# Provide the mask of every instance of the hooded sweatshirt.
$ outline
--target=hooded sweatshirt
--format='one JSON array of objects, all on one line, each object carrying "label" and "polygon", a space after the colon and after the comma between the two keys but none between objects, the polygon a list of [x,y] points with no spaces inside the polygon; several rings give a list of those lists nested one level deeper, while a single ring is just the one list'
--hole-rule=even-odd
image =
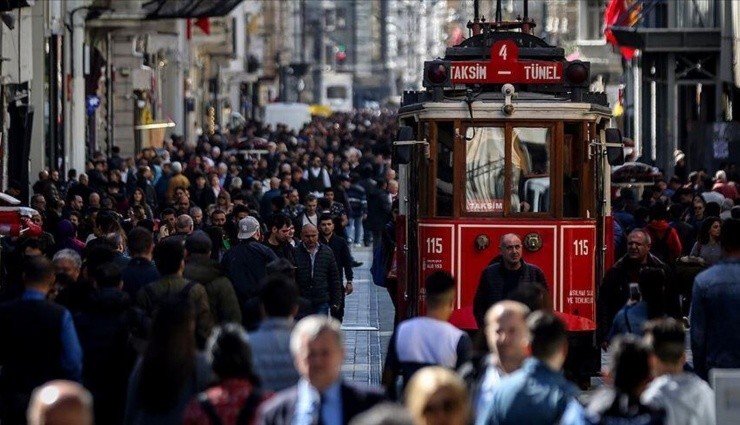
[{"label": "hooded sweatshirt", "polygon": [[692,373],[681,373],[673,375],[663,375],[652,381],[641,396],[642,402],[648,405],[665,409],[667,413],[665,425],[692,425],[715,424],[715,396],[713,391],[705,381]]}]

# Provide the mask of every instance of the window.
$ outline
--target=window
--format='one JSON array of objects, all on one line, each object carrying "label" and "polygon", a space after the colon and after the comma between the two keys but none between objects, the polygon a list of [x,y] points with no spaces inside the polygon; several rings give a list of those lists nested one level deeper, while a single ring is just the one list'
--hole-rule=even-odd
[{"label": "window", "polygon": [[585,34],[583,34],[582,38],[588,40],[598,40],[604,38],[604,13],[606,9],[606,4],[605,0],[587,0],[585,6]]},{"label": "window", "polygon": [[343,86],[328,86],[326,90],[327,90],[327,99],[345,99],[347,96],[347,88]]},{"label": "window", "polygon": [[550,212],[550,148],[551,128],[519,127],[511,127],[510,146],[506,147],[505,129],[500,127],[469,127],[466,131],[466,178],[465,211],[473,213],[505,213],[506,199],[508,195],[510,208],[508,212]]},{"label": "window", "polygon": [[514,127],[512,131],[511,161],[509,162],[511,173],[511,212],[548,212],[550,208],[550,128]]},{"label": "window", "polygon": [[453,214],[453,194],[454,190],[453,179],[453,146],[454,140],[453,123],[444,123],[438,123],[438,137],[436,163],[437,165],[437,172],[435,184],[436,188],[436,216],[443,217],[451,217]]},{"label": "window", "polygon": [[465,208],[467,212],[503,212],[503,206],[505,179],[504,171],[505,153],[505,144],[504,129],[499,127],[469,127],[466,131],[466,193]]}]

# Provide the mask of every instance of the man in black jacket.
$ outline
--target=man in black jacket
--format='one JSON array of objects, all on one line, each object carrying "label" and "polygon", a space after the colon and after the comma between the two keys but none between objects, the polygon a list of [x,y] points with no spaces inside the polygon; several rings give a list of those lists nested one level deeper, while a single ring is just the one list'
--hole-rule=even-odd
[{"label": "man in black jacket", "polygon": [[301,297],[308,299],[312,306],[310,314],[319,314],[338,313],[342,301],[343,289],[339,278],[339,274],[335,257],[331,249],[327,246],[319,243],[318,229],[310,223],[302,227],[301,242],[296,248],[295,252],[296,268],[296,282],[299,287]]},{"label": "man in black jacket", "polygon": [[91,273],[97,288],[90,298],[89,309],[75,316],[75,324],[84,353],[83,364],[83,383],[91,392],[95,400],[94,407],[96,423],[113,425],[122,423],[125,407],[126,391],[129,376],[136,359],[136,348],[134,343],[143,335],[137,333],[145,321],[132,307],[131,299],[122,289],[121,269],[111,261],[96,267]]},{"label": "man in black jacket", "polygon": [[640,274],[643,269],[655,269],[660,272],[655,275],[663,278],[648,283],[659,286],[657,292],[663,295],[663,305],[652,306],[657,310],[674,317],[680,316],[680,307],[677,291],[672,283],[672,273],[669,266],[650,253],[652,241],[647,231],[640,229],[635,229],[627,236],[627,254],[620,259],[606,272],[598,292],[597,305],[597,326],[600,345],[605,349],[608,344],[607,337],[615,315],[626,303],[630,295],[629,285],[640,281]]},{"label": "man in black jacket", "polygon": [[240,242],[225,253],[221,263],[224,271],[234,287],[242,313],[242,322],[248,330],[255,330],[260,320],[260,314],[258,296],[261,283],[266,274],[266,264],[278,259],[273,251],[259,242],[261,238],[260,224],[256,218],[249,216],[240,220],[237,236]]},{"label": "man in black jacket", "polygon": [[[325,214],[320,217],[320,243],[329,246],[333,253],[338,267],[339,277],[339,281],[343,288],[340,307],[336,312],[332,312],[332,316],[341,322],[344,315],[344,298],[353,292],[353,281],[352,258],[346,240],[334,233],[334,222],[330,214]],[[346,277],[346,285],[341,284]]]},{"label": "man in black jacket", "polygon": [[533,311],[547,306],[547,286],[544,274],[540,268],[535,265],[524,262],[522,258],[522,241],[516,234],[510,233],[502,236],[499,244],[501,256],[501,260],[490,265],[482,272],[474,300],[474,315],[479,328],[484,329],[484,317],[487,310],[496,303],[505,299],[511,299],[522,302]]}]

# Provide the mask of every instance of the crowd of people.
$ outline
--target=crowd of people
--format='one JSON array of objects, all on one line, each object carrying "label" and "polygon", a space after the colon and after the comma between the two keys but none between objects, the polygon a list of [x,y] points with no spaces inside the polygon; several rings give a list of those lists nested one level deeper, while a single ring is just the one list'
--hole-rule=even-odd
[{"label": "crowd of people", "polygon": [[[740,366],[740,339],[724,334],[740,300],[732,287],[740,273],[740,233],[734,170],[727,166],[709,183],[703,173],[684,174],[679,153],[674,177],[642,192],[639,202],[633,191],[622,190],[614,202],[615,244],[620,257],[606,275],[598,293],[599,342],[612,353],[607,383],[586,405],[579,400],[579,389],[562,375],[568,352],[566,325],[551,309],[542,270],[523,261],[521,237],[509,233],[499,240],[500,253],[482,273],[473,310],[488,349],[477,353],[469,335],[448,323],[458,293],[454,278],[445,272],[432,273],[425,282],[426,314],[398,324],[389,346],[380,389],[360,387],[341,379],[344,347],[341,325],[346,297],[352,295],[355,260],[349,247],[382,246],[399,189],[390,161],[390,146],[397,129],[394,117],[386,112],[358,112],[315,119],[299,132],[248,122],[239,132],[200,137],[194,146],[175,136],[160,148],[146,148],[132,157],[123,157],[115,146],[110,156],[97,152],[79,176],[71,169],[65,181],[56,170],[41,170],[28,205],[37,211],[31,220],[45,231],[39,236],[3,237],[0,295],[0,339],[14,343],[0,345],[0,423],[151,424],[477,424],[714,423],[714,396],[706,381],[709,369]],[[685,326],[690,324],[694,372],[686,372]],[[14,182],[8,192],[17,197],[23,190]]]},{"label": "crowd of people", "polygon": [[[63,379],[82,384],[91,397],[73,385],[80,407],[94,400],[94,419],[99,424],[180,423],[207,423],[214,410],[195,397],[217,378],[227,389],[200,394],[212,398],[218,415],[227,423],[234,423],[240,409],[220,411],[224,402],[232,406],[248,401],[247,417],[252,417],[262,399],[250,399],[250,387],[259,388],[264,396],[299,382],[289,342],[295,320],[319,313],[342,321],[345,298],[353,293],[353,268],[362,265],[352,257],[350,247],[378,244],[399,188],[390,165],[390,146],[396,130],[395,117],[386,111],[360,111],[350,114],[334,114],[330,120],[318,117],[299,131],[249,122],[232,134],[202,135],[194,146],[173,135],[161,148],[147,148],[128,158],[114,145],[109,156],[95,152],[82,174],[70,169],[65,180],[57,170],[40,170],[28,203],[35,211],[30,221],[43,229],[41,236],[2,237],[1,338],[15,342],[0,349],[0,423],[24,423],[34,389],[49,381]],[[24,190],[18,182],[11,182],[7,194],[20,198]],[[277,276],[281,278],[272,286],[263,282]],[[250,333],[250,351],[245,331]]]}]

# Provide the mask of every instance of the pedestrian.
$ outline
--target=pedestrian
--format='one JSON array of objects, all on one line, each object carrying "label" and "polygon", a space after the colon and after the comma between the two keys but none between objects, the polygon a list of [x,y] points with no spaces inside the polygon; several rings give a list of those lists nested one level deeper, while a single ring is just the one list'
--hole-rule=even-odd
[{"label": "pedestrian", "polygon": [[316,423],[335,424],[348,424],[354,417],[383,400],[383,395],[379,390],[356,386],[343,381],[341,370],[344,359],[344,351],[343,338],[340,323],[333,318],[317,315],[312,315],[298,322],[291,335],[291,351],[301,377],[296,385],[279,392],[261,407],[257,423],[263,425],[307,425]]},{"label": "pedestrian", "polygon": [[433,425],[437,424],[456,425],[469,425],[471,416],[470,401],[466,388],[462,380],[449,369],[436,366],[430,366],[421,369],[412,377],[406,390],[405,404],[412,417],[414,424],[419,425]]},{"label": "pedestrian", "polygon": [[42,255],[26,259],[23,272],[25,289],[20,298],[0,305],[0,341],[4,341],[0,346],[0,421],[4,424],[20,424],[25,423],[26,412],[32,391],[46,382],[56,379],[64,379],[80,382],[82,370],[82,353],[71,315],[67,309],[45,300],[55,280],[54,268],[51,262]]},{"label": "pedestrian", "polygon": [[701,424],[712,425],[716,423],[715,402],[714,392],[707,383],[694,374],[684,370],[686,363],[686,338],[684,326],[678,321],[668,318],[648,322],[644,340],[650,349],[651,362],[653,379],[641,396],[642,403],[655,408],[667,410],[666,425],[697,425]]},{"label": "pedestrian", "polygon": [[706,380],[711,368],[740,368],[740,336],[733,329],[732,325],[735,321],[740,301],[740,296],[735,289],[740,281],[740,219],[728,219],[723,223],[720,241],[723,257],[718,263],[696,276],[692,294],[690,317],[691,344],[694,368],[699,376]]},{"label": "pedestrian", "polygon": [[356,247],[362,246],[364,235],[363,221],[367,218],[368,210],[367,194],[363,186],[359,185],[359,180],[356,175],[351,179],[347,177],[340,178],[340,183],[347,197],[349,208],[349,221],[347,229],[347,235],[350,243],[354,242]]},{"label": "pedestrian", "polygon": [[298,289],[293,280],[286,275],[276,274],[267,278],[260,292],[261,305],[264,312],[264,317],[257,330],[249,334],[253,354],[254,370],[259,377],[265,390],[280,391],[296,384],[300,377],[294,363],[290,350],[290,336],[294,326],[299,304],[298,299]]},{"label": "pedestrian", "polygon": [[525,318],[530,314],[529,308],[523,304],[513,300],[505,300],[497,303],[488,310],[485,317],[486,325],[484,332],[489,352],[479,361],[480,365],[473,365],[472,361],[467,364],[478,367],[476,371],[463,367],[459,371],[463,377],[472,380],[469,386],[471,390],[471,398],[474,404],[474,412],[483,413],[490,402],[495,387],[507,376],[520,369],[524,361],[528,357],[529,341],[530,337]]},{"label": "pedestrian", "polygon": [[195,396],[187,406],[182,424],[187,425],[212,425],[216,424],[235,425],[252,423],[258,407],[265,398],[266,394],[260,390],[260,381],[253,369],[250,342],[244,329],[238,323],[229,323],[215,329],[207,345],[207,357],[211,368],[216,378],[216,382],[211,387]]},{"label": "pedestrian", "polygon": [[682,250],[681,242],[677,231],[671,227],[668,221],[668,215],[666,206],[660,202],[653,204],[650,208],[648,225],[645,227],[645,231],[649,234],[652,242],[650,252],[666,264],[671,265],[681,256]]},{"label": "pedestrian", "polygon": [[132,372],[129,384],[123,425],[181,425],[186,407],[192,397],[207,387],[211,380],[211,371],[205,356],[197,351],[193,330],[195,326],[195,314],[191,303],[181,298],[169,298],[161,302],[152,323],[151,337],[145,351]]},{"label": "pedestrian", "polygon": [[405,388],[412,376],[422,367],[436,365],[455,370],[471,359],[471,343],[470,336],[447,321],[455,309],[456,287],[454,278],[446,272],[439,271],[431,274],[425,279],[426,301],[426,312],[424,316],[409,319],[400,323],[391,338],[383,371],[382,382],[390,398],[396,398],[397,377],[401,377],[401,387]]},{"label": "pedestrian", "polygon": [[139,290],[146,285],[160,278],[159,272],[153,262],[154,241],[152,232],[140,227],[134,227],[128,234],[128,248],[131,258],[128,264],[122,270],[123,289],[129,296],[131,300],[135,300]]},{"label": "pedestrian", "polygon": [[281,213],[276,213],[271,215],[269,222],[270,235],[263,243],[275,253],[277,257],[286,260],[295,265],[294,250],[290,242],[290,229],[293,225],[288,217]]},{"label": "pedestrian", "polygon": [[637,283],[630,283],[630,295],[628,300],[615,316],[611,328],[608,338],[610,342],[614,337],[627,333],[639,336],[643,336],[645,323],[652,319],[665,317],[663,286],[654,284],[664,278],[661,269],[649,268],[641,269]]},{"label": "pedestrian", "polygon": [[536,310],[546,304],[549,298],[545,276],[541,269],[535,265],[525,262],[522,257],[522,247],[521,239],[515,234],[509,233],[501,236],[499,245],[501,260],[495,262],[484,269],[480,277],[473,304],[474,315],[479,328],[484,328],[484,315],[493,304],[505,299],[513,299],[522,302],[532,310]]},{"label": "pedestrian", "polygon": [[293,222],[296,229],[302,229],[306,225],[310,224],[318,228],[319,224],[318,205],[318,197],[312,193],[308,193],[305,198],[303,211],[296,216]]},{"label": "pedestrian", "polygon": [[90,393],[78,383],[65,380],[53,380],[35,389],[32,395],[27,416],[28,425],[72,424],[79,425],[90,425],[94,424],[92,411],[93,399]]},{"label": "pedestrian", "polygon": [[295,249],[296,271],[296,282],[300,290],[300,295],[311,302],[310,314],[337,314],[341,305],[343,288],[339,279],[338,267],[333,253],[328,246],[319,243],[318,229],[313,224],[308,224],[303,227],[301,234],[301,242]]},{"label": "pedestrian", "polygon": [[175,225],[175,232],[170,234],[162,240],[175,240],[183,244],[184,244],[187,237],[193,232],[194,224],[193,219],[189,215],[185,214],[181,214],[176,218]]},{"label": "pedestrian", "polygon": [[185,265],[184,259],[185,255],[185,248],[181,242],[173,240],[160,242],[155,249],[154,258],[158,272],[162,274],[160,278],[142,287],[137,294],[136,305],[143,310],[148,317],[154,317],[156,311],[164,300],[175,298],[188,300],[192,304],[195,321],[194,331],[197,345],[201,349],[211,333],[214,323],[209,304],[207,294],[203,286],[196,282],[189,281],[183,277]]},{"label": "pedestrian", "polygon": [[261,237],[260,224],[256,218],[250,216],[240,220],[238,234],[239,243],[224,253],[221,265],[226,275],[233,284],[242,313],[242,323],[248,331],[255,330],[261,318],[260,314],[258,296],[262,280],[266,275],[266,265],[278,258],[273,251],[260,243]]},{"label": "pedestrian", "polygon": [[722,222],[718,217],[708,217],[703,222],[698,234],[697,240],[693,245],[690,255],[693,257],[699,257],[708,265],[712,265],[720,260],[722,252],[721,253],[720,241]]},{"label": "pedestrian", "polygon": [[645,425],[658,425],[665,424],[666,415],[665,410],[652,407],[642,403],[640,397],[650,379],[649,354],[648,347],[634,335],[624,335],[616,338],[610,349],[611,358],[609,363],[608,376],[611,383],[597,391],[593,396],[585,409],[575,400],[571,400],[561,422],[562,425],[589,425],[606,424]]},{"label": "pedestrian", "polygon": [[136,333],[140,326],[140,320],[133,309],[131,300],[127,294],[121,290],[122,284],[120,267],[109,261],[91,270],[97,289],[90,297],[89,305],[86,310],[75,316],[75,324],[84,354],[82,382],[91,392],[94,399],[95,423],[116,425],[121,423],[123,418],[128,380],[137,356],[137,348],[135,344]]},{"label": "pedestrian", "polygon": [[520,369],[501,381],[494,389],[488,411],[480,413],[476,420],[476,424],[551,424],[558,423],[568,404],[577,394],[577,388],[562,375],[562,369],[568,349],[567,335],[565,325],[562,321],[550,312],[537,311],[528,316],[527,323],[531,337],[531,357],[526,360]]},{"label": "pedestrian", "polygon": [[334,221],[331,216],[332,215],[324,214],[319,218],[320,238],[320,243],[330,247],[334,255],[338,268],[340,285],[343,287],[341,301],[338,311],[332,313],[333,317],[342,322],[344,315],[345,297],[353,293],[353,260],[346,240],[334,233]]},{"label": "pedestrian", "polygon": [[235,323],[242,324],[241,311],[234,288],[230,280],[223,273],[218,262],[211,258],[212,243],[210,237],[202,231],[194,231],[185,240],[186,257],[183,278],[202,284],[208,296],[209,305],[216,324]]},{"label": "pedestrian", "polygon": [[599,343],[605,350],[608,345],[609,331],[617,313],[626,303],[630,295],[630,284],[638,283],[641,271],[646,268],[658,269],[663,277],[649,283],[659,286],[664,295],[663,308],[666,314],[672,317],[680,317],[680,307],[678,295],[678,285],[672,281],[672,274],[669,267],[655,256],[650,253],[651,239],[648,233],[640,228],[629,233],[627,238],[628,252],[613,265],[606,273],[602,281],[597,298],[597,326]]}]

